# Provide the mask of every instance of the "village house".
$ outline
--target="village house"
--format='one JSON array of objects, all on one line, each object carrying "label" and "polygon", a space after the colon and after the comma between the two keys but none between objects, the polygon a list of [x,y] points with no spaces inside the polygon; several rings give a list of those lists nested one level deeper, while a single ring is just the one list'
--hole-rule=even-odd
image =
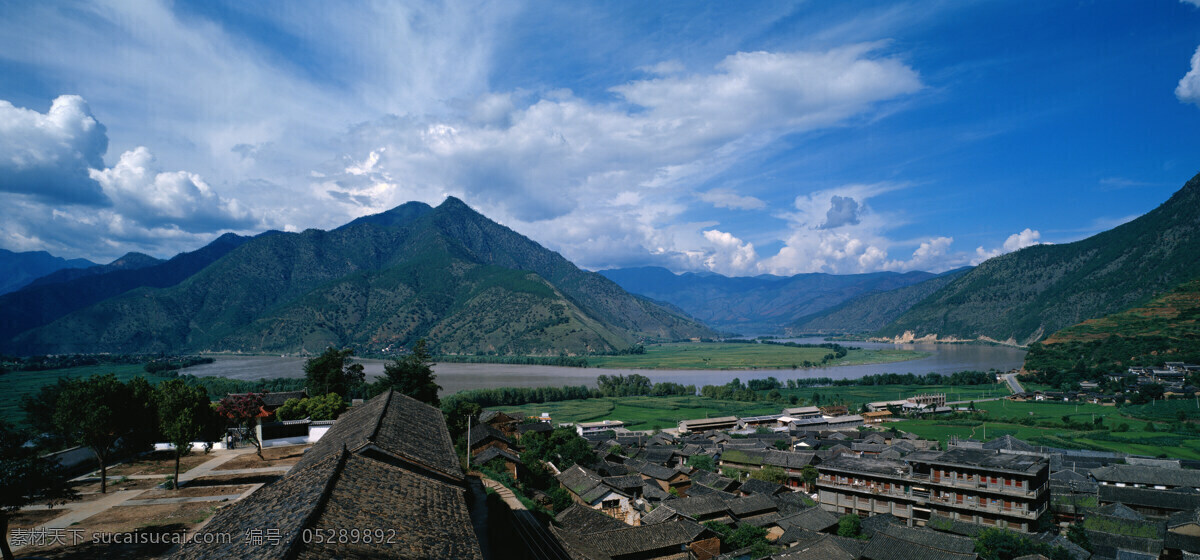
[{"label": "village house", "polygon": [[603,478],[593,472],[578,465],[575,465],[555,476],[561,486],[570,493],[573,501],[621,521],[628,525],[638,525],[642,522],[640,512],[635,506],[634,497],[628,493],[613,487],[604,482]]},{"label": "village house", "polygon": [[[219,510],[205,527],[207,533],[235,535],[232,540],[196,540],[183,545],[173,558],[192,560],[223,558],[262,560],[346,558],[483,559],[465,502],[466,483],[440,410],[391,390],[347,411],[284,477]],[[378,529],[390,538],[319,544],[303,535],[349,528]],[[241,537],[269,528],[279,538],[252,540]]]}]

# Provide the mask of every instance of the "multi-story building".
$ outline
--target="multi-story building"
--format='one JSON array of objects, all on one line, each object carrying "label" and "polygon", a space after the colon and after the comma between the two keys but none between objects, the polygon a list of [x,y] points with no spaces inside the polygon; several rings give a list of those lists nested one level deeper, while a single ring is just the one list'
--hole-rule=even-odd
[{"label": "multi-story building", "polygon": [[912,453],[901,459],[882,459],[844,454],[818,465],[819,478],[816,483],[822,507],[836,514],[854,513],[864,516],[887,513],[908,521],[908,525],[923,525],[933,516],[1023,531],[1032,531],[1038,518],[1048,510],[1048,461],[1041,456],[1012,454],[989,450],[959,448],[944,452],[928,451]]}]

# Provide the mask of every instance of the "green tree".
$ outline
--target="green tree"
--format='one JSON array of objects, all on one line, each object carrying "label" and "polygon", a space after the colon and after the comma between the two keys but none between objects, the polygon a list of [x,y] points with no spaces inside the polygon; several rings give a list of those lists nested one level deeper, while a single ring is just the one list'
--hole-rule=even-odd
[{"label": "green tree", "polygon": [[347,407],[345,400],[336,393],[329,393],[323,396],[309,397],[301,399],[289,399],[274,412],[280,420],[297,420],[307,418],[313,420],[332,420],[337,418]]},{"label": "green tree", "polygon": [[1091,543],[1086,531],[1080,524],[1073,524],[1068,527],[1067,536],[1068,540],[1089,552],[1093,551]]},{"label": "green tree", "polygon": [[751,473],[750,478],[781,484],[787,483],[787,474],[782,468],[775,466],[767,465],[758,470]]},{"label": "green tree", "polygon": [[433,372],[433,367],[432,357],[427,349],[425,339],[420,339],[415,344],[412,352],[385,365],[385,376],[379,380],[383,390],[390,388],[415,399],[436,406],[440,406],[438,394],[441,387],[435,383],[436,376]]},{"label": "green tree", "polygon": [[1012,560],[1019,557],[1034,554],[1041,554],[1053,560],[1070,560],[1070,555],[1061,547],[1052,547],[1046,544],[1033,541],[1018,533],[1002,529],[990,528],[982,531],[975,538],[975,549],[981,560]]},{"label": "green tree", "polygon": [[135,400],[143,397],[110,373],[70,381],[60,392],[55,407],[53,421],[57,432],[64,435],[67,440],[90,449],[98,460],[101,476],[101,493],[106,493],[107,463],[119,440],[133,433],[140,424],[158,425],[153,413],[147,414],[148,404]]},{"label": "green tree", "polygon": [[838,522],[837,534],[842,537],[857,538],[861,532],[861,518],[855,514],[848,514],[841,517]]},{"label": "green tree", "polygon": [[801,471],[801,477],[807,488],[811,491],[812,488],[819,475],[819,473],[813,465],[805,465]]},{"label": "green tree", "polygon": [[172,480],[172,488],[178,489],[180,462],[182,456],[190,453],[194,442],[202,436],[210,422],[209,417],[212,413],[207,393],[204,389],[187,385],[184,381],[177,379],[160,382],[155,395],[160,431],[167,441],[173,445],[174,463],[174,476]]},{"label": "green tree", "polygon": [[474,424],[482,411],[482,407],[474,401],[456,398],[447,400],[447,405],[442,408],[443,415],[452,440],[456,440],[466,433],[468,425],[468,418]]},{"label": "green tree", "polygon": [[35,448],[25,446],[26,437],[12,428],[6,421],[0,419],[0,553],[4,560],[12,560],[14,556],[8,545],[8,526],[10,518],[26,505],[46,504],[49,508],[77,498],[75,491],[68,486],[59,465],[40,458]]},{"label": "green tree", "polygon": [[688,458],[686,464],[694,468],[711,472],[715,471],[715,465],[712,456],[708,455],[699,455],[694,455]]},{"label": "green tree", "polygon": [[349,348],[339,350],[330,346],[325,352],[306,361],[304,367],[307,389],[310,394],[319,395],[330,393],[336,393],[344,398],[348,395],[351,389],[363,383],[365,376],[362,364],[354,363],[351,357],[354,350]]}]

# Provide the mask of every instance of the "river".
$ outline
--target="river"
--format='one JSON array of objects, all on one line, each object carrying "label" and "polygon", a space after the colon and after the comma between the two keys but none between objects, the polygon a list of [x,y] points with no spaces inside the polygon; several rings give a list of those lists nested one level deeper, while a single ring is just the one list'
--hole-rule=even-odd
[{"label": "river", "polygon": [[[577,368],[553,366],[442,363],[435,365],[434,370],[443,395],[467,389],[481,388],[580,385],[595,386],[596,376],[604,374],[640,374],[649,377],[652,382],[672,382],[699,386],[725,383],[736,377],[744,381],[772,376],[780,380],[819,377],[846,379],[881,373],[950,373],[966,370],[986,371],[990,369],[1007,370],[1021,367],[1026,351],[1012,347],[968,344],[901,344],[858,342],[841,343],[866,348],[915,350],[931,354],[916,360],[883,364],[855,365],[800,369],[724,370],[662,370]],[[302,377],[305,358],[262,356],[215,356],[215,362],[191,367],[183,371],[198,376],[219,376],[248,380],[277,377]],[[368,380],[383,374],[384,360],[362,359]],[[789,339],[801,343],[821,343],[822,339]]]}]

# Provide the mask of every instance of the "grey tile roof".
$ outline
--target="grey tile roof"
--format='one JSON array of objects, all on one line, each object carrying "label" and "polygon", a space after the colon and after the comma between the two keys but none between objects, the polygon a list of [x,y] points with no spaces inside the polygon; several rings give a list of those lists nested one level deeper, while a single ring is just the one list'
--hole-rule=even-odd
[{"label": "grey tile roof", "polygon": [[579,504],[574,504],[556,516],[556,521],[566,530],[582,533],[590,533],[629,527],[625,523],[599,511]]},{"label": "grey tile roof", "polygon": [[486,441],[492,439],[503,442],[508,445],[512,444],[511,440],[501,431],[487,424],[472,425],[470,432],[470,446],[473,448]]},{"label": "grey tile roof", "polygon": [[977,558],[974,540],[941,533],[927,529],[911,528],[890,524],[884,524],[874,534],[861,556],[870,560],[973,560]]},{"label": "grey tile roof", "polygon": [[553,426],[547,422],[533,422],[535,423],[521,424],[516,427],[517,434],[523,434],[530,432],[548,432],[553,431]]},{"label": "grey tile roof", "polygon": [[774,501],[764,494],[755,494],[750,496],[734,498],[727,501],[729,509],[735,516],[741,517],[777,511],[777,507]]},{"label": "grey tile roof", "polygon": [[304,455],[295,468],[299,469],[328,453],[338,453],[343,447],[355,452],[367,446],[374,446],[395,457],[421,465],[452,477],[462,478],[463,474],[441,412],[435,408],[393,391],[389,391],[347,411],[330,430]]},{"label": "grey tile roof", "polygon": [[1005,435],[986,442],[982,445],[983,449],[993,450],[998,449],[1033,452],[1038,450],[1028,443],[1009,435]]},{"label": "grey tile roof", "polygon": [[520,463],[519,456],[507,450],[501,449],[497,447],[489,447],[475,456],[472,460],[472,464],[477,465],[483,465],[496,458],[503,458],[516,463]]},{"label": "grey tile roof", "polygon": [[1115,483],[1119,482],[1128,484],[1163,485],[1170,487],[1181,486],[1196,488],[1200,488],[1200,470],[1113,464],[1091,470],[1091,474],[1097,481]]},{"label": "grey tile roof", "polygon": [[725,497],[720,494],[712,494],[701,496],[691,497],[668,501],[663,503],[659,508],[667,508],[689,517],[696,518],[729,512],[729,506]]},{"label": "grey tile roof", "polygon": [[868,535],[872,535],[884,527],[890,525],[901,525],[905,522],[890,513],[883,514],[870,516],[862,519],[861,526],[862,532]]},{"label": "grey tile roof", "polygon": [[812,543],[797,546],[790,548],[784,552],[771,556],[771,560],[854,560],[857,556],[849,552],[827,535]]},{"label": "grey tile roof", "polygon": [[270,392],[263,394],[263,398],[264,406],[269,407],[279,407],[286,403],[286,400],[307,398],[307,393],[303,390],[298,391],[292,391]]},{"label": "grey tile roof", "polygon": [[1098,485],[1098,495],[1101,503],[1120,503],[1137,506],[1141,506],[1180,511],[1190,510],[1200,507],[1200,494],[1170,490],[1159,490],[1148,488],[1122,487],[1110,485]]},{"label": "grey tile roof", "polygon": [[800,492],[787,492],[771,496],[771,499],[776,503],[777,507],[781,513],[786,514],[802,511],[811,507],[812,500]]},{"label": "grey tile roof", "polygon": [[[346,413],[289,473],[247,497],[218,511],[204,530],[234,535],[231,543],[192,542],[182,547],[174,557],[180,559],[235,558],[257,560],[357,558],[482,558],[467,511],[463,481],[448,436],[442,441],[428,435],[446,430],[439,411],[420,402],[388,392]],[[352,528],[384,530],[391,541],[340,545],[305,544],[306,531]],[[252,529],[278,531],[279,541],[247,542],[242,538]],[[416,432],[390,433],[413,419],[437,420]],[[405,437],[424,440],[418,443],[399,442]]]},{"label": "grey tile roof", "polygon": [[642,557],[657,557],[670,552],[678,552],[684,546],[713,534],[710,530],[692,520],[680,518],[660,523],[588,533],[583,533],[552,527],[551,531],[558,537],[568,551],[579,557],[597,560],[610,560],[615,557],[633,556]]},{"label": "grey tile roof", "polygon": [[1040,456],[1003,453],[992,450],[972,449],[959,447],[944,452],[928,451],[922,451],[911,454],[907,457],[907,461],[917,461],[935,464],[960,465],[968,465],[993,470],[1032,474],[1047,466],[1046,460]]},{"label": "grey tile roof", "polygon": [[815,454],[810,452],[795,452],[773,451],[767,451],[763,459],[763,464],[767,465],[778,466],[783,468],[800,469],[807,465],[812,464]]},{"label": "grey tile roof", "polygon": [[742,483],[737,491],[748,494],[759,494],[772,495],[787,491],[785,487],[777,483],[751,478]]},{"label": "grey tile roof", "polygon": [[782,516],[780,520],[781,525],[793,526],[817,532],[822,532],[838,524],[838,518],[834,515],[818,506],[813,506],[802,510]]}]

